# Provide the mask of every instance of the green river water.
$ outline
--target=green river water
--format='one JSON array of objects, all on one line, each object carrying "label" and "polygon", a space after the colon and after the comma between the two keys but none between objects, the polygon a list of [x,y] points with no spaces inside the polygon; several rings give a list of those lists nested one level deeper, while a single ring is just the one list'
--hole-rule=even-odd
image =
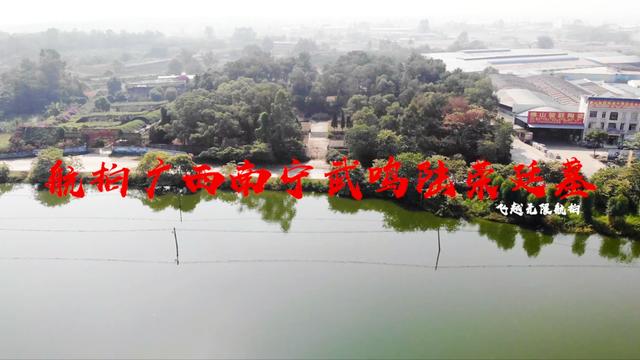
[{"label": "green river water", "polygon": [[214,197],[165,195],[150,203],[143,193],[132,192],[125,200],[114,194],[90,193],[82,200],[59,199],[27,186],[0,186],[0,358],[114,358],[411,358],[640,358],[640,243],[598,236],[562,235],[550,236],[508,225],[480,221],[472,222],[442,219],[424,212],[414,212],[383,200],[356,201],[308,195],[298,202],[284,193],[270,192],[242,199],[229,192]]}]

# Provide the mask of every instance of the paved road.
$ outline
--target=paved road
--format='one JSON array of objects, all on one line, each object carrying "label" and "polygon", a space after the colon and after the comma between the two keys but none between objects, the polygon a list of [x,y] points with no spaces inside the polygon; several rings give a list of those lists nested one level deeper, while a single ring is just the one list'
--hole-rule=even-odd
[{"label": "paved road", "polygon": [[[95,171],[100,169],[102,162],[108,164],[115,163],[120,167],[126,167],[133,170],[137,165],[140,158],[138,157],[127,156],[117,157],[110,157],[106,155],[92,154],[70,157],[75,163],[79,163],[80,167],[76,170],[83,172]],[[0,162],[6,163],[12,171],[29,171],[34,160],[34,158],[28,158],[24,159],[4,160]]]},{"label": "paved road", "polygon": [[329,143],[328,134],[330,122],[328,121],[320,121],[316,122],[312,122],[310,132],[307,141],[307,155],[311,160],[306,163],[314,167],[314,168],[310,173],[310,178],[320,179],[324,178],[324,175],[330,168],[325,159]]},{"label": "paved road", "polygon": [[317,160],[324,160],[326,156],[327,151],[327,147],[329,143],[328,135],[329,127],[329,121],[322,121],[320,122],[312,122],[310,130],[307,141],[307,156],[312,159]]},{"label": "paved road", "polygon": [[[329,141],[328,137],[329,121],[312,122],[307,141],[307,154],[311,159],[305,164],[313,166],[309,178],[316,179],[325,179],[324,174],[329,171],[330,167],[325,160]],[[76,170],[85,172],[98,170],[103,162],[108,164],[115,163],[122,167],[133,169],[137,166],[140,157],[133,157],[129,156],[119,157],[110,157],[106,155],[94,154],[71,157],[81,165]],[[33,158],[20,159],[1,161],[7,164],[12,171],[29,171],[33,162]],[[272,172],[273,176],[280,176],[285,165],[273,165],[262,167]],[[214,169],[218,171],[222,168],[216,165]]]},{"label": "paved road", "polygon": [[[606,167],[606,165],[592,157],[594,150],[570,145],[554,144],[545,145],[550,153],[561,156],[561,161],[574,157],[580,161],[582,165],[582,171],[587,176],[591,176],[600,169]],[[544,160],[548,161],[553,159],[541,151],[515,138],[511,152],[513,161],[527,164],[533,160],[540,161]],[[605,151],[596,151],[600,155],[606,155]]]}]

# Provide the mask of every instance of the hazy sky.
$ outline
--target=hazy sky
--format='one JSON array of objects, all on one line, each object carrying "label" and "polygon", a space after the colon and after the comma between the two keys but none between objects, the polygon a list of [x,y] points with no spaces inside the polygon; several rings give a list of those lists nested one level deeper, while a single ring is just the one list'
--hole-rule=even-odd
[{"label": "hazy sky", "polygon": [[585,0],[530,0],[383,0],[354,1],[342,0],[227,0],[223,1],[189,0],[170,1],[152,0],[111,0],[98,2],[85,0],[8,0],[0,4],[0,29],[9,30],[24,28],[36,29],[43,26],[65,24],[84,27],[110,27],[116,29],[124,29],[132,26],[137,29],[146,24],[132,20],[146,20],[149,25],[165,21],[178,22],[189,20],[200,23],[220,21],[246,23],[250,18],[273,19],[284,19],[290,22],[315,20],[322,21],[337,20],[341,18],[356,19],[374,18],[378,19],[427,17],[434,23],[455,20],[471,22],[485,22],[501,19],[507,21],[542,20],[546,19],[556,21],[580,18],[593,23],[613,22],[628,25],[640,25],[640,0],[617,0],[613,2]]}]

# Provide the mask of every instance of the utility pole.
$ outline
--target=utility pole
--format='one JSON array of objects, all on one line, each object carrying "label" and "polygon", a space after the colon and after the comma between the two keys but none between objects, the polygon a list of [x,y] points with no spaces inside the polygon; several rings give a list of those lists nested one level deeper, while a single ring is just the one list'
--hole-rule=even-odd
[{"label": "utility pole", "polygon": [[438,249],[437,257],[434,271],[437,271],[438,266],[439,262],[439,259],[441,251],[440,231],[440,226],[438,226],[437,231]]},{"label": "utility pole", "polygon": [[176,260],[176,265],[179,265],[179,248],[177,234],[176,229],[174,226],[173,231],[175,245],[176,257],[175,262]]}]

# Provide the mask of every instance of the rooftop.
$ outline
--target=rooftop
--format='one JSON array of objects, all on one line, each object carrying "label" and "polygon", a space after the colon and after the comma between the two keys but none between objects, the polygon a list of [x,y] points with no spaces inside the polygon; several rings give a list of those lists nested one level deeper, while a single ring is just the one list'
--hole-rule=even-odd
[{"label": "rooftop", "polygon": [[640,56],[622,54],[615,52],[583,53],[567,51],[556,49],[544,49],[529,48],[525,49],[490,49],[468,50],[453,52],[427,53],[422,55],[426,57],[443,60],[449,70],[460,69],[467,72],[478,72],[490,67],[495,69],[502,74],[512,74],[524,76],[558,72],[578,72],[582,69],[591,69],[586,71],[610,72],[615,73],[640,71]]}]

